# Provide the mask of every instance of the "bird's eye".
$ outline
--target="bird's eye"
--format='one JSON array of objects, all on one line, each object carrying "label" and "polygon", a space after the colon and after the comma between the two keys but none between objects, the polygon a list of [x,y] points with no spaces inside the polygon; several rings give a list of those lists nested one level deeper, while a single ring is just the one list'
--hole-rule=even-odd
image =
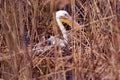
[{"label": "bird's eye", "polygon": [[64,15],[67,16],[66,12]]}]

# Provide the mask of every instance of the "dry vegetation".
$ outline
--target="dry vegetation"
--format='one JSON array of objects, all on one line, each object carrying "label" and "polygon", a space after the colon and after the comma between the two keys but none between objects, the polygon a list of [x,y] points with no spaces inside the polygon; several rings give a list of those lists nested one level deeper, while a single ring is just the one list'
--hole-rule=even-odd
[{"label": "dry vegetation", "polygon": [[[0,0],[0,57],[0,78],[4,80],[120,80],[120,23],[120,0]],[[56,24],[55,17],[55,12],[60,9],[64,9],[70,13],[74,18],[74,19],[78,21],[81,26],[84,26],[84,29],[74,30],[74,26],[68,31],[69,39],[67,46],[63,48],[59,47],[59,45],[50,45],[46,42],[51,34],[52,35],[62,39],[61,32]],[[38,50],[42,48],[42,52]],[[36,46],[33,52],[34,45]],[[29,41],[28,39],[29,36]]]}]

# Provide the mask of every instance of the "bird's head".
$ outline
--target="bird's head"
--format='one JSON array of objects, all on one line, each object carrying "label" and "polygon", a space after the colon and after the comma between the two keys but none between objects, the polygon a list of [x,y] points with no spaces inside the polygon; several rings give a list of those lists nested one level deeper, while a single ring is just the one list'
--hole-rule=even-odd
[{"label": "bird's head", "polygon": [[61,24],[63,22],[68,24],[70,26],[72,25],[71,21],[72,23],[72,18],[67,11],[63,10],[60,10],[56,12],[56,19],[59,20],[60,20]]},{"label": "bird's head", "polygon": [[60,10],[56,12],[56,18],[58,19],[62,19],[62,18],[66,19],[71,20],[72,18],[67,11],[63,10]]},{"label": "bird's head", "polygon": [[60,10],[56,12],[56,21],[62,33],[65,40],[67,40],[67,36],[66,32],[65,27],[62,23],[67,23],[65,24],[70,25],[68,26],[72,28],[73,25],[74,27],[73,28],[77,30],[79,30],[80,27],[78,23],[74,20],[72,20],[72,18],[67,11],[63,10]]}]

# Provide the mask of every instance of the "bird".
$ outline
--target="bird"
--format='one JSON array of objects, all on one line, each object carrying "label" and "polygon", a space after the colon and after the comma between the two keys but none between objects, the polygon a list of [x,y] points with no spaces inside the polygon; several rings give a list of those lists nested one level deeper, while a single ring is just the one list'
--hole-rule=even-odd
[{"label": "bird", "polygon": [[[74,20],[73,19],[71,15],[70,17],[70,15],[67,11],[63,10],[59,10],[58,12],[57,10],[55,15],[56,15],[55,19],[56,17],[56,22],[58,26],[59,27],[61,32],[62,32],[63,39],[58,38],[54,36],[50,36],[50,38],[46,40],[49,44],[50,42],[50,45],[58,45],[62,48],[66,46],[67,43],[68,45],[68,37],[67,32],[64,25],[61,23],[65,23],[71,27],[73,26],[73,23],[76,28],[77,29],[81,28],[79,24]],[[42,46],[44,47],[40,46],[40,44],[38,44],[34,46],[33,51],[38,51],[39,52],[40,51],[41,52],[49,50],[51,48],[44,49],[42,49],[46,47]]]}]

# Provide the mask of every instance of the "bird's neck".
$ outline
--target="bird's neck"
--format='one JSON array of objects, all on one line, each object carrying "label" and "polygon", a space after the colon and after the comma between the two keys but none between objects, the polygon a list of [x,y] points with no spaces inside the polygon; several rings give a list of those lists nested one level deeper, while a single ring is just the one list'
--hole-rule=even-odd
[{"label": "bird's neck", "polygon": [[60,21],[60,19],[56,19],[57,21],[57,23],[62,33],[63,37],[65,40],[66,42],[68,40],[67,36],[67,32],[64,26],[63,25]]}]

